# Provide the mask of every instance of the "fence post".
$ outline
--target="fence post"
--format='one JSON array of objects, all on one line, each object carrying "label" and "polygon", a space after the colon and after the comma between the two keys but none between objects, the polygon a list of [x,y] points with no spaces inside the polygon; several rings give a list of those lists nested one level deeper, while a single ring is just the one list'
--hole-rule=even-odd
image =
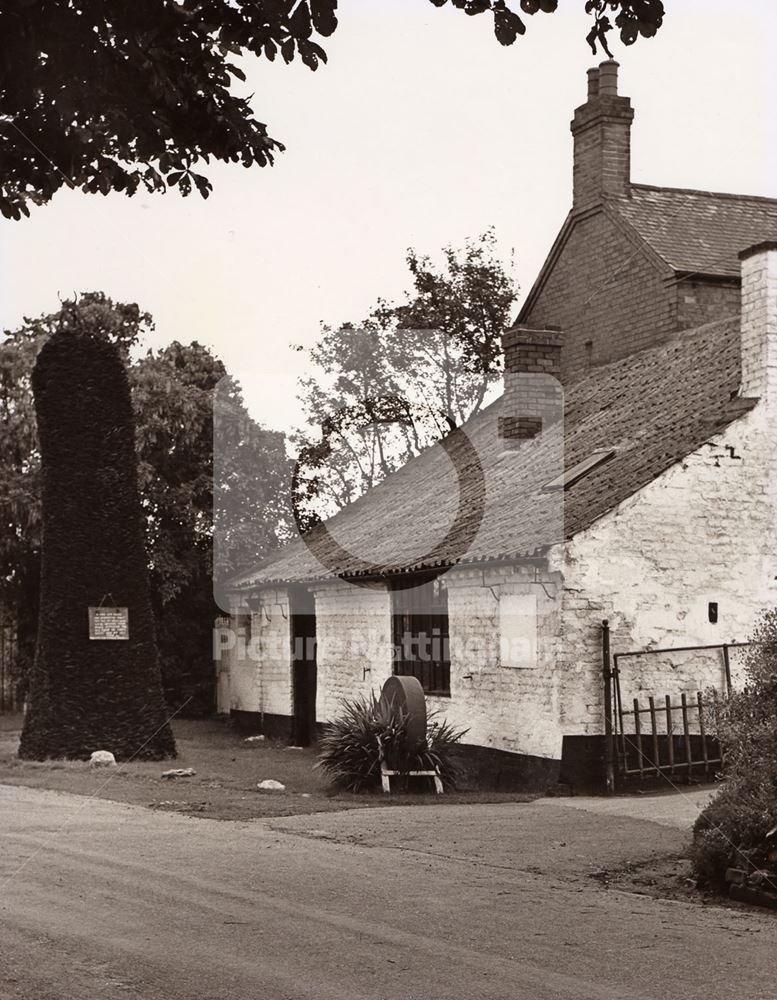
[{"label": "fence post", "polygon": [[612,709],[612,675],[610,649],[610,630],[608,620],[603,620],[601,625],[602,633],[602,661],[605,727],[605,789],[607,794],[613,794],[615,789],[614,745]]},{"label": "fence post", "polygon": [[732,692],[732,688],[730,664],[729,647],[725,642],[722,647],[727,691],[727,695],[730,696]]}]

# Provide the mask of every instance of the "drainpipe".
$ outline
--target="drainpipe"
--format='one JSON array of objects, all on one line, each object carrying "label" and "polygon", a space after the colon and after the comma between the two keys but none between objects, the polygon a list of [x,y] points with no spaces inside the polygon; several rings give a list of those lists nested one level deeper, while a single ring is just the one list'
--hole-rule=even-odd
[{"label": "drainpipe", "polygon": [[601,625],[602,635],[602,667],[604,687],[605,749],[605,790],[608,795],[613,794],[615,789],[614,770],[614,747],[612,717],[612,675],[610,651],[610,629],[608,620],[603,620]]}]

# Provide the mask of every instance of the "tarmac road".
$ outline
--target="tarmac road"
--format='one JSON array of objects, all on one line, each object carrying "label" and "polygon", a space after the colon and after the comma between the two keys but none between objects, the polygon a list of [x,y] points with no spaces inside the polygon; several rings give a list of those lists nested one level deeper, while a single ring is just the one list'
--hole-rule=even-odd
[{"label": "tarmac road", "polygon": [[19,787],[0,786],[0,999],[5,1000],[114,1000],[118,998],[201,1000],[574,1000],[772,1000],[777,992],[777,919],[774,914],[687,904],[602,888],[589,874],[601,866],[675,849],[686,834],[670,821],[653,822],[558,800],[525,804],[375,809],[236,823],[189,818],[117,803]]}]

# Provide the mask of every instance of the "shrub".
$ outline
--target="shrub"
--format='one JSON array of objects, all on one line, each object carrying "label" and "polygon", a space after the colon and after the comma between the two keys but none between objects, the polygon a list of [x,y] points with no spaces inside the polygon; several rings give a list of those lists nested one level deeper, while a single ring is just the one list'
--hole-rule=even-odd
[{"label": "shrub", "polygon": [[451,790],[456,788],[459,774],[452,750],[466,732],[456,730],[444,720],[438,720],[437,713],[431,713],[428,720],[426,739],[420,744],[410,747],[407,740],[407,715],[393,704],[382,703],[374,694],[369,697],[343,701],[341,712],[325,729],[316,766],[323,770],[338,788],[353,792],[374,790],[381,785],[381,753],[388,768],[405,774],[411,770],[438,770],[445,788]]},{"label": "shrub", "polygon": [[716,796],[695,821],[692,860],[697,877],[703,884],[716,888],[724,888],[726,868],[733,867],[752,869],[768,867],[768,853],[770,846],[766,839],[767,834],[777,825],[777,787],[774,774],[769,775],[762,771],[730,777]]},{"label": "shrub", "polygon": [[725,883],[725,872],[728,867],[761,868],[768,865],[769,846],[765,837],[777,824],[777,611],[771,610],[762,616],[755,630],[745,661],[747,684],[744,690],[733,694],[717,713],[715,727],[725,753],[724,786],[695,822],[692,855],[695,872],[702,883],[721,888]]}]

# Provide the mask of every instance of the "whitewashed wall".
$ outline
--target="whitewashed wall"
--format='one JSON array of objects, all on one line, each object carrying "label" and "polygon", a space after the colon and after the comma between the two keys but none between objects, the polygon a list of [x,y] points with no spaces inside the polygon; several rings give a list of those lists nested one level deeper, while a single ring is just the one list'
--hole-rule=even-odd
[{"label": "whitewashed wall", "polygon": [[[493,569],[456,569],[447,574],[451,651],[451,697],[428,698],[430,708],[439,710],[456,727],[469,729],[464,742],[542,757],[552,756],[560,738],[557,719],[555,676],[553,666],[558,647],[560,579],[556,576],[530,567],[505,566]],[[517,660],[506,655],[502,639],[515,632],[513,616],[500,615],[501,602],[515,606],[509,599],[514,596],[536,597],[537,621],[536,655],[522,660],[522,666],[507,665]]]},{"label": "whitewashed wall", "polygon": [[[611,622],[613,651],[747,641],[759,612],[777,603],[777,336],[777,250],[771,245],[746,253],[742,263],[741,326],[742,396],[760,400],[754,409],[571,541],[562,555],[565,581],[561,721],[567,733],[600,733],[603,727],[599,622],[605,617]],[[643,693],[692,692],[709,686],[724,687],[722,659],[714,655],[659,655],[624,660],[620,686],[625,700]],[[734,657],[734,683],[741,682],[741,655]],[[708,603],[718,604],[718,622],[709,622]]]},{"label": "whitewashed wall", "polygon": [[386,585],[355,586],[339,582],[325,584],[315,588],[317,645],[317,696],[316,717],[319,722],[329,721],[336,715],[341,699],[368,695],[374,689],[378,694],[384,682],[392,674],[392,640],[390,595]]},{"label": "whitewashed wall", "polygon": [[252,640],[247,668],[253,674],[255,695],[257,706],[254,710],[274,715],[290,716],[292,712],[291,667],[291,635],[289,597],[285,588],[262,590],[259,610],[252,617]]},{"label": "whitewashed wall", "polygon": [[[600,622],[610,620],[612,651],[710,644],[747,640],[759,610],[776,603],[773,566],[775,507],[767,469],[770,451],[765,404],[752,411],[568,543],[564,557],[564,640],[561,724],[566,733],[599,733],[603,729]],[[622,661],[621,690],[627,700],[640,694],[692,692],[709,686],[724,687],[723,659],[719,653],[646,656]],[[741,679],[741,654],[732,654],[734,681]],[[718,603],[718,624],[709,623],[708,603]]]},{"label": "whitewashed wall", "polygon": [[[557,720],[557,687],[553,667],[558,648],[560,613],[560,580],[558,574],[549,575],[536,569],[506,566],[493,570],[454,570],[447,574],[451,645],[451,697],[429,697],[428,704],[457,727],[469,729],[465,742],[540,756],[552,756],[561,740]],[[315,587],[318,651],[317,721],[326,722],[336,714],[342,698],[378,693],[392,672],[392,632],[390,592],[383,584],[360,588],[337,582]],[[513,657],[513,665],[507,665],[502,640],[505,631],[515,632],[515,609],[524,606],[510,598],[531,596],[536,602],[536,642],[527,661]],[[511,607],[507,621],[499,612],[502,599]]]}]

